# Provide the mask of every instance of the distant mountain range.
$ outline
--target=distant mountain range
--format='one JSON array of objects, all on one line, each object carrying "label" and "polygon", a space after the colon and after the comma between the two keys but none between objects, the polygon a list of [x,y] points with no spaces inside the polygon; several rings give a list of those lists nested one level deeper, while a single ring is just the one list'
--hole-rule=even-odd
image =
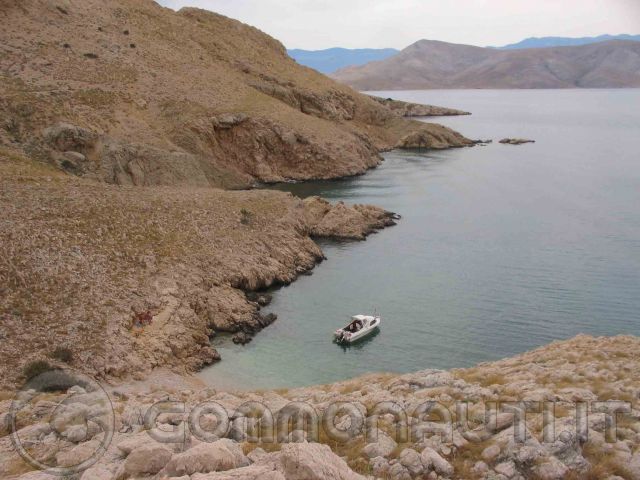
[{"label": "distant mountain range", "polygon": [[[370,62],[383,60],[395,55],[401,51],[393,48],[373,49],[369,48],[361,49],[330,48],[321,50],[290,49],[286,52],[300,64],[313,68],[322,73],[329,74],[346,67],[364,65]],[[640,35],[633,35],[624,34],[620,35],[603,35],[595,37],[572,38],[566,37],[531,37],[516,43],[500,47],[490,47],[501,50],[511,50],[533,48],[543,48],[563,46],[576,46],[615,40],[621,40],[640,41]]]},{"label": "distant mountain range", "polygon": [[640,87],[640,42],[617,40],[578,46],[504,50],[426,40],[421,40],[406,48],[396,55],[387,59],[357,67],[343,68],[330,76],[359,90],[380,90],[466,88],[592,88],[615,87]]},{"label": "distant mountain range", "polygon": [[603,42],[614,40],[621,40],[640,41],[640,35],[630,35],[626,34],[618,35],[607,35],[609,34],[595,37],[569,38],[570,37],[531,37],[516,43],[496,48],[505,50],[533,48],[543,48],[563,46],[577,46]]},{"label": "distant mountain range", "polygon": [[327,74],[348,66],[356,66],[365,64],[373,61],[382,60],[399,53],[399,50],[390,48],[380,49],[357,49],[331,48],[329,49],[315,51],[296,49],[287,50],[287,53],[300,64],[313,68],[320,72]]}]

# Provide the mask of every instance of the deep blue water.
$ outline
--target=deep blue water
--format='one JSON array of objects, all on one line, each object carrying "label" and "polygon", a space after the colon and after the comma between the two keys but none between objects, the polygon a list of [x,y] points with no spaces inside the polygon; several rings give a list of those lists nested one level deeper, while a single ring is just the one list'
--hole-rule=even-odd
[{"label": "deep blue water", "polygon": [[[257,335],[251,344],[241,348],[223,340],[216,345],[224,359],[200,375],[214,386],[250,388],[277,387],[330,382],[373,371],[407,372],[426,368],[463,367],[516,354],[550,342],[583,333],[598,335],[640,334],[640,90],[459,90],[453,91],[376,92],[382,96],[458,108],[473,112],[472,116],[433,119],[474,138],[494,138],[490,146],[430,152],[389,152],[382,166],[366,175],[346,180],[281,186],[299,195],[317,194],[351,203],[371,203],[402,214],[399,224],[360,242],[321,242],[327,258],[312,274],[277,292],[269,309],[279,315],[278,321]],[[376,308],[384,320],[379,335],[347,350],[331,343],[331,332],[353,314],[371,312]],[[528,137],[537,143],[513,147],[496,143],[502,137]]]}]

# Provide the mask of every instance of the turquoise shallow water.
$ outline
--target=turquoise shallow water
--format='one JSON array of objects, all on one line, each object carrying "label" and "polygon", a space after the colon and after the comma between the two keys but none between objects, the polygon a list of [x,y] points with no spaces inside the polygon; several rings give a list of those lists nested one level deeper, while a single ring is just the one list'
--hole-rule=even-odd
[{"label": "turquoise shallow water", "polygon": [[[459,108],[473,112],[472,116],[433,119],[474,138],[528,137],[537,143],[518,146],[498,145],[433,152],[388,152],[381,167],[359,177],[340,181],[278,186],[301,196],[315,194],[351,203],[373,203],[403,215],[398,225],[372,236],[365,242],[320,242],[328,259],[315,269],[313,274],[277,291],[267,311],[278,313],[279,319],[243,348],[222,339],[215,342],[224,360],[199,374],[210,384],[221,387],[266,388],[330,382],[373,371],[407,372],[421,369],[461,367],[516,354],[555,340],[582,333],[605,335],[627,333],[640,336],[640,90],[609,90],[455,91],[378,92],[382,96]],[[375,307],[384,319],[380,334],[356,346],[345,349],[331,343],[331,332],[353,314],[372,312]]]}]

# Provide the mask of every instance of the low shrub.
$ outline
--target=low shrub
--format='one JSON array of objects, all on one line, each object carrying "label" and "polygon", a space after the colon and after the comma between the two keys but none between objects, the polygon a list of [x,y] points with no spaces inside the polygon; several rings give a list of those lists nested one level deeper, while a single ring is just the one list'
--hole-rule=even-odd
[{"label": "low shrub", "polygon": [[65,363],[71,363],[73,360],[73,352],[69,348],[63,347],[58,347],[51,353],[51,357]]},{"label": "low shrub", "polygon": [[29,380],[45,372],[52,370],[53,368],[49,363],[43,360],[37,360],[31,362],[24,367],[23,373],[27,380]]}]

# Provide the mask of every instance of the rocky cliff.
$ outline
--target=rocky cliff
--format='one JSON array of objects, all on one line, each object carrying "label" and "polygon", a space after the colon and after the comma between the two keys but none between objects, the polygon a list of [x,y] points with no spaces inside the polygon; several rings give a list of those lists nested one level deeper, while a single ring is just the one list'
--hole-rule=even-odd
[{"label": "rocky cliff", "polygon": [[[417,130],[428,136],[434,126],[397,118],[388,108],[293,61],[278,41],[252,27],[211,12],[189,8],[176,13],[149,0],[82,1],[60,0],[4,0],[0,5],[3,28],[0,32],[0,144],[18,147],[31,156],[77,175],[123,185],[175,185],[245,187],[255,180],[274,181],[289,179],[331,178],[360,173],[382,161],[377,151],[395,146],[402,137]],[[468,146],[469,140],[447,128],[446,146]]]}]

